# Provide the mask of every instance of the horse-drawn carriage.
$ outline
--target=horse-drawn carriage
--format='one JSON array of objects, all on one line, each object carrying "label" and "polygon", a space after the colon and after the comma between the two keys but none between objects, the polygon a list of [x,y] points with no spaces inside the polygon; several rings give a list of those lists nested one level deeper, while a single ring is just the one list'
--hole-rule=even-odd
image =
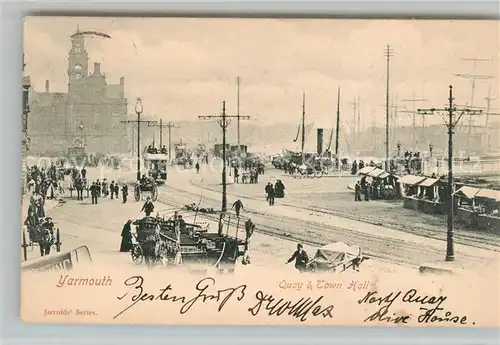
[{"label": "horse-drawn carriage", "polygon": [[[210,232],[210,221],[196,221],[199,212],[194,213],[195,220],[191,222],[184,220],[184,212],[177,211],[172,215],[165,217],[146,217],[133,223],[137,226],[137,236],[131,252],[133,263],[142,264],[145,260],[150,268],[153,264],[160,264],[166,266],[186,265],[191,269],[198,265],[202,265],[205,270],[212,267],[221,272],[233,272],[235,263],[238,257],[242,256],[247,248],[247,243],[251,234],[239,239],[218,232]],[[223,229],[220,222],[219,230]]]},{"label": "horse-drawn carriage", "polygon": [[193,254],[195,252],[202,255],[203,249],[201,248],[185,250],[185,246],[189,247],[199,239],[199,234],[208,232],[209,224],[205,222],[186,223],[181,214],[177,212],[168,218],[158,216],[156,217],[145,217],[132,223],[136,226],[136,233],[135,240],[131,253],[133,262],[137,264],[142,264],[145,260],[149,267],[155,264],[163,264],[170,265],[178,263],[179,255]]},{"label": "horse-drawn carriage", "polygon": [[40,253],[42,257],[50,254],[51,248],[54,246],[57,252],[60,252],[61,246],[60,233],[59,228],[55,228],[53,220],[49,217],[39,218],[35,215],[31,213],[28,217],[25,223],[28,233],[28,241],[25,230],[22,231],[22,241],[23,255],[25,262],[27,259],[27,252],[29,247],[34,248],[35,245],[38,245],[40,249]]},{"label": "horse-drawn carriage", "polygon": [[156,263],[161,262],[164,252],[164,246],[159,234],[159,224],[158,219],[148,216],[135,221],[131,224],[136,225],[135,243],[133,243],[131,253],[132,259],[135,264],[140,264],[145,260],[149,267]]},{"label": "horse-drawn carriage", "polygon": [[70,174],[69,173],[70,179],[70,186],[69,184],[70,197],[72,197],[72,192],[75,190],[77,193],[77,199],[82,200],[83,200],[83,191],[86,191],[86,196],[88,199],[89,195],[89,189],[88,180],[85,176],[84,178],[81,173],[75,168],[72,168]]},{"label": "horse-drawn carriage", "polygon": [[311,164],[304,164],[298,165],[292,162],[290,165],[293,175],[294,178],[319,178],[323,176],[323,175],[327,173],[327,171],[324,167],[320,167],[318,168],[314,166]]},{"label": "horse-drawn carriage", "polygon": [[148,194],[150,195],[152,201],[156,201],[158,196],[158,187],[154,179],[147,177],[143,176],[139,181],[137,181],[134,187],[134,197],[137,202],[141,200],[143,195],[143,193]]},{"label": "horse-drawn carriage", "polygon": [[363,261],[368,259],[368,257],[364,256],[360,247],[354,246],[350,246],[342,242],[337,242],[318,248],[313,259],[309,261],[306,267],[306,271],[311,272],[343,272],[350,268],[356,271],[359,271],[359,266]]}]

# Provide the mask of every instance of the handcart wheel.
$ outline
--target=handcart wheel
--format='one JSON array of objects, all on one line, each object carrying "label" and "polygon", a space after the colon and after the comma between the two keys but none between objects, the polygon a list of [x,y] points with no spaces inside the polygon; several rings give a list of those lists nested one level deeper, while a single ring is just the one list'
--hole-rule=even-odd
[{"label": "handcart wheel", "polygon": [[57,228],[56,233],[56,251],[59,252],[60,252],[61,246],[62,244],[60,240],[60,233],[59,228]]},{"label": "handcart wheel", "polygon": [[131,251],[131,255],[133,262],[137,265],[138,265],[142,264],[144,257],[144,255],[141,246],[138,244],[133,244]]},{"label": "handcart wheel", "polygon": [[23,229],[22,236],[22,243],[23,253],[24,261],[27,261],[27,247],[28,247],[26,239],[26,233]]},{"label": "handcart wheel", "polygon": [[136,185],[138,186],[135,186],[134,191],[134,195],[136,203],[137,202],[141,201],[140,200],[141,195],[140,186]]},{"label": "handcart wheel", "polygon": [[155,186],[153,186],[152,193],[152,200],[153,202],[157,200],[158,196],[158,188],[155,184]]}]

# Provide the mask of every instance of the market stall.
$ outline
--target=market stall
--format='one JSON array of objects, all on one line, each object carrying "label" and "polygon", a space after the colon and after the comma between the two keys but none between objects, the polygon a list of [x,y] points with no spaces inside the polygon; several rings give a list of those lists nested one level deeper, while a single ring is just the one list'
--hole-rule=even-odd
[{"label": "market stall", "polygon": [[500,191],[488,189],[481,189],[469,186],[463,186],[454,193],[454,195],[457,199],[456,217],[459,222],[471,228],[494,231],[500,230],[500,218],[499,214],[500,208]]}]

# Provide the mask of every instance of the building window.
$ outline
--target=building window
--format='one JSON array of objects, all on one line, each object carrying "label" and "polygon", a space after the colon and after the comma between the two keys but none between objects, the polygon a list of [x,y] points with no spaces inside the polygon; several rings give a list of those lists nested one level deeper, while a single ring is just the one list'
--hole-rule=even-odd
[{"label": "building window", "polygon": [[74,98],[76,102],[81,102],[82,100],[82,92],[80,91],[75,91]]},{"label": "building window", "polygon": [[102,91],[100,90],[98,90],[94,92],[94,101],[97,103],[101,103],[102,101]]},{"label": "building window", "polygon": [[93,123],[92,127],[94,130],[98,130],[100,129],[100,125],[101,119],[100,114],[96,113],[94,113],[93,116]]}]

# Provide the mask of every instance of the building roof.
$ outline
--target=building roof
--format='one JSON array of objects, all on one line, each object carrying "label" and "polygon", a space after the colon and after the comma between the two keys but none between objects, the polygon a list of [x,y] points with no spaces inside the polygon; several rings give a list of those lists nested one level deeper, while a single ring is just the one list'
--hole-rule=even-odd
[{"label": "building roof", "polygon": [[123,98],[123,96],[122,92],[123,88],[122,85],[108,85],[107,88],[107,97],[110,98]]},{"label": "building roof", "polygon": [[30,102],[35,105],[42,106],[50,106],[55,103],[62,103],[66,102],[67,97],[67,93],[55,93],[37,92],[33,92],[30,96]]}]

